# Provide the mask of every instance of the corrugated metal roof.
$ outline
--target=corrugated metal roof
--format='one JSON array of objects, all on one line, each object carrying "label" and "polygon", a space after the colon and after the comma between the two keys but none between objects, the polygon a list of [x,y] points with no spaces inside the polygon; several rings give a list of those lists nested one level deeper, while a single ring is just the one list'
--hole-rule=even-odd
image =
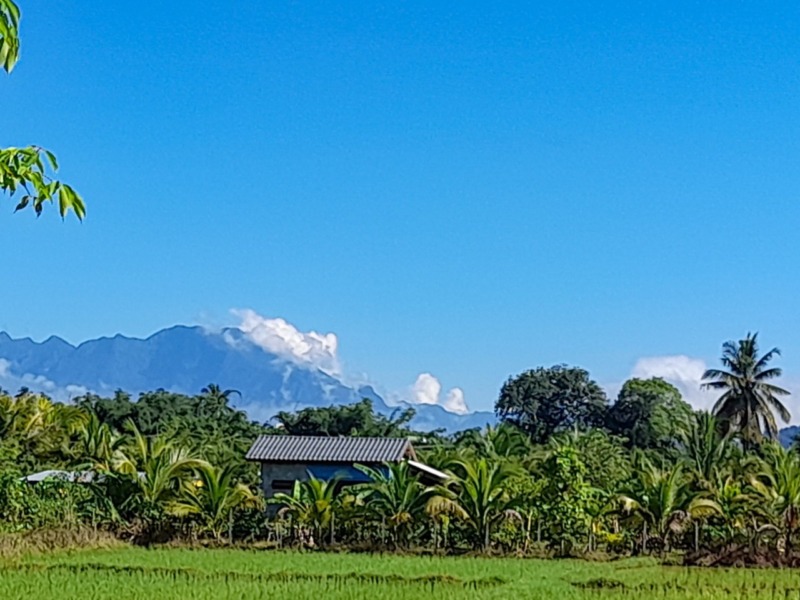
[{"label": "corrugated metal roof", "polygon": [[376,463],[400,461],[408,455],[414,457],[410,441],[404,438],[326,437],[278,435],[261,435],[254,443],[246,455],[247,460],[266,462],[302,462],[347,463]]}]

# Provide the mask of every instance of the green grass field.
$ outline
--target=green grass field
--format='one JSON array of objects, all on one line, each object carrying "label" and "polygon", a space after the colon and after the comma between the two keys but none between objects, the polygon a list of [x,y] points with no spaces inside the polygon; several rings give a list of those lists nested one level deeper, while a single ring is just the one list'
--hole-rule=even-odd
[{"label": "green grass field", "polygon": [[75,599],[158,600],[177,598],[212,599],[287,598],[398,600],[413,599],[479,598],[484,599],[527,598],[557,599],[582,598],[708,598],[729,599],[748,598],[800,598],[800,573],[783,570],[707,570],[660,566],[650,559],[632,559],[608,563],[472,558],[441,558],[201,549],[125,549],[61,552],[4,563],[0,570],[0,598],[29,600],[43,598]]}]

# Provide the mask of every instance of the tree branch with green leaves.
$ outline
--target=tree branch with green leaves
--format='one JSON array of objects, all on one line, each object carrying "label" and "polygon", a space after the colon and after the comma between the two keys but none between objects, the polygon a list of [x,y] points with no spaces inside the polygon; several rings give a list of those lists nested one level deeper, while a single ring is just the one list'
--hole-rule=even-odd
[{"label": "tree branch with green leaves", "polygon": [[[0,190],[10,196],[19,198],[14,212],[30,207],[34,210],[37,216],[41,215],[45,202],[58,203],[59,213],[63,219],[71,210],[81,221],[85,215],[85,205],[81,196],[69,185],[60,181],[53,176],[58,169],[57,158],[52,152],[34,144],[24,147],[0,148]],[[20,46],[19,35],[20,11],[14,0],[0,0],[0,66],[10,75],[19,59]]]}]

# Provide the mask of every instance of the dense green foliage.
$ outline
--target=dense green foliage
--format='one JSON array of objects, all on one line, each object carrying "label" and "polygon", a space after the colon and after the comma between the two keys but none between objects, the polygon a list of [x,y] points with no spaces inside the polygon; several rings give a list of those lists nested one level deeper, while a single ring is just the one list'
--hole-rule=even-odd
[{"label": "dense green foliage", "polygon": [[[160,390],[143,394],[135,401],[121,391],[110,398],[87,395],[66,406],[22,389],[16,396],[0,393],[0,526],[7,531],[41,530],[67,525],[95,527],[138,541],[203,538],[218,543],[240,540],[318,547],[343,545],[356,548],[413,550],[575,554],[594,553],[639,554],[681,549],[698,556],[767,551],[780,561],[792,561],[800,524],[800,453],[784,448],[721,411],[720,419],[706,412],[693,413],[676,388],[659,379],[632,379],[624,384],[612,405],[583,369],[561,366],[528,371],[504,384],[498,399],[499,425],[448,436],[410,431],[411,410],[389,417],[376,414],[369,400],[346,406],[305,409],[297,413],[282,412],[269,424],[255,423],[230,405],[237,392],[209,385],[194,397]],[[445,481],[424,480],[406,463],[360,468],[370,481],[347,486],[345,481],[309,479],[268,500],[260,496],[257,467],[243,459],[249,446],[261,434],[412,436],[420,460],[449,474]],[[19,476],[44,469],[60,469],[79,474],[79,482],[56,480],[28,485]],[[766,364],[775,351],[753,362]],[[762,416],[758,422],[769,432],[769,421]]]},{"label": "dense green foliage", "polygon": [[400,410],[389,417],[375,413],[371,399],[364,399],[357,403],[343,407],[333,406],[329,407],[307,408],[295,413],[280,411],[274,419],[281,430],[290,435],[360,436],[367,437],[404,437],[412,434],[407,425],[414,415],[413,409]]},{"label": "dense green foliage", "polygon": [[511,378],[503,385],[496,406],[496,412],[500,418],[515,425],[530,435],[533,441],[539,443],[545,442],[556,433],[574,428],[585,429],[602,425],[607,411],[607,398],[601,387],[589,377],[588,372],[583,369],[561,365],[550,368],[539,368],[525,372],[515,378]]}]

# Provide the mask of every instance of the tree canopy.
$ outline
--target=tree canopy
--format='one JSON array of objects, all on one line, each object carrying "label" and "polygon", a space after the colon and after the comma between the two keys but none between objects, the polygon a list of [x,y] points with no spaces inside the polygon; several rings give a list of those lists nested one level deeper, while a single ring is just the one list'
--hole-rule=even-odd
[{"label": "tree canopy", "polygon": [[495,412],[500,419],[516,426],[529,434],[535,443],[545,442],[558,432],[573,429],[585,429],[604,424],[608,405],[605,393],[583,368],[558,365],[550,368],[539,367],[508,379],[502,388],[495,406]]},{"label": "tree canopy", "polygon": [[790,412],[780,401],[779,397],[790,395],[788,391],[771,382],[780,377],[783,371],[779,368],[769,366],[772,360],[781,354],[779,348],[773,348],[760,356],[757,335],[748,333],[745,338],[737,342],[729,341],[723,344],[722,369],[709,368],[703,375],[704,388],[723,392],[713,408],[713,413],[731,430],[739,432],[746,443],[751,444],[759,442],[765,435],[771,439],[777,439],[778,429],[774,413],[778,414],[783,421],[788,423],[790,419]]},{"label": "tree canopy", "polygon": [[609,410],[608,426],[612,432],[626,438],[632,447],[643,448],[659,448],[663,449],[674,448],[680,439],[680,432],[686,429],[692,415],[692,407],[682,399],[680,391],[674,386],[659,378],[643,379],[633,378],[623,384],[616,401]]}]

